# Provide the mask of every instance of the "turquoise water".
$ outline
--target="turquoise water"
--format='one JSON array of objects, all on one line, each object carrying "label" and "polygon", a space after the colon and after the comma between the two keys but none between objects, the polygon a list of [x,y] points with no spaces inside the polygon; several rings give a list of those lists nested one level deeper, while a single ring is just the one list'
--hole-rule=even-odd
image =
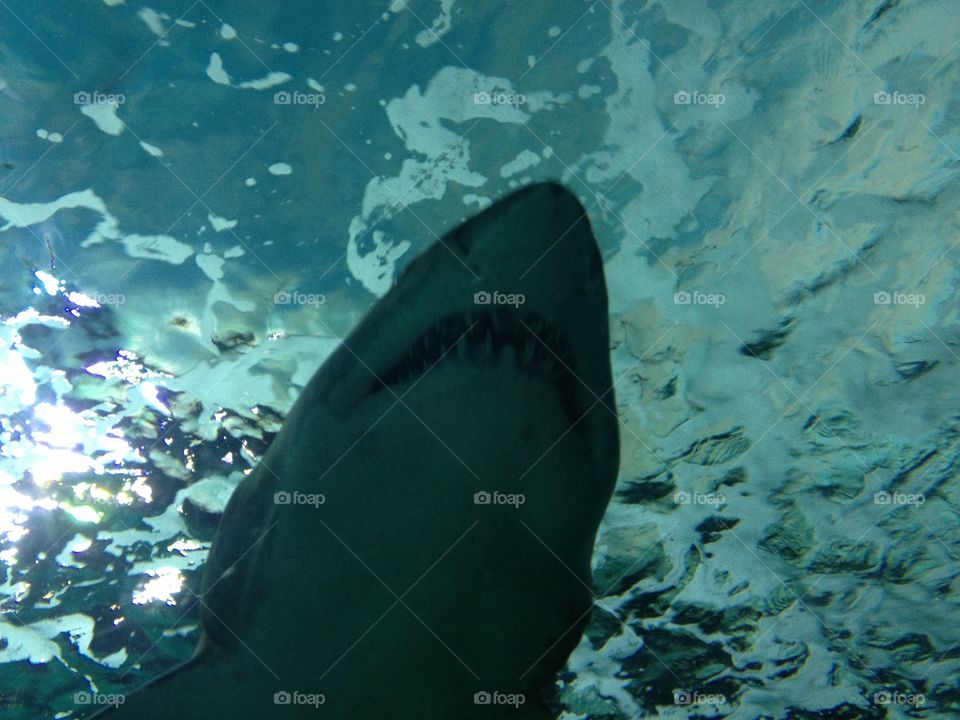
[{"label": "turquoise water", "polygon": [[220,511],[232,489],[263,453],[300,388],[406,264],[440,235],[511,189],[542,179],[560,179],[582,198],[606,259],[623,452],[619,488],[599,534],[594,561],[598,610],[560,680],[563,718],[704,717],[954,717],[958,708],[958,579],[958,193],[959,7],[956,2],[556,2],[202,3],[87,0],[83,3],[9,2],[0,7],[0,214],[2,373],[0,380],[0,698],[4,718],[86,717],[93,706],[75,693],[123,694],[190,656],[197,639],[199,577]]}]

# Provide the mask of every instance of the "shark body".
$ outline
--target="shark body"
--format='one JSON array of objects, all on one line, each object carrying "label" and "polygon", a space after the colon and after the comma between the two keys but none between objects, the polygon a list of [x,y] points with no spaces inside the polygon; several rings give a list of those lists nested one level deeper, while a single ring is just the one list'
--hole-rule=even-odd
[{"label": "shark body", "polygon": [[194,658],[97,716],[107,720],[299,719],[550,718],[548,692],[587,623],[592,605],[590,562],[595,535],[616,481],[619,449],[609,356],[607,298],[601,258],[585,211],[570,191],[549,182],[521,189],[457,228],[416,259],[306,386],[260,465],[239,485],[225,510],[205,568],[201,638]]}]

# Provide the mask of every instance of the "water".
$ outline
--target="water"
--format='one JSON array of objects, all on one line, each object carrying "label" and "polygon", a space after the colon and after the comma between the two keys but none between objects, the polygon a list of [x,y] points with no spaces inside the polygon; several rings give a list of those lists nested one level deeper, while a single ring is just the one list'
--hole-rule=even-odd
[{"label": "water", "polygon": [[958,709],[958,456],[958,97],[960,5],[950,0],[894,3],[587,2],[519,4],[443,2],[320,4],[87,1],[83,3],[9,2],[0,11],[0,215],[2,372],[0,443],[0,691],[4,718],[83,717],[91,710],[76,693],[122,693],[189,656],[197,639],[197,585],[217,516],[232,488],[263,452],[299,389],[409,260],[449,229],[513,187],[559,178],[584,200],[606,259],[623,452],[620,483],[597,542],[595,619],[561,679],[564,717],[953,717]]}]

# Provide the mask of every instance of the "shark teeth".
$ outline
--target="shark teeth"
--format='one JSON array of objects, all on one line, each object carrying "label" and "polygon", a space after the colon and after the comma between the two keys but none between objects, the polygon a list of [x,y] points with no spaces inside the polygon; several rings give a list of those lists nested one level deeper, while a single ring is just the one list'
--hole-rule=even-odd
[{"label": "shark teeth", "polygon": [[496,308],[446,316],[431,327],[409,346],[406,352],[371,382],[370,394],[414,382],[435,367],[449,361],[473,363],[492,366],[505,361],[513,362],[521,372],[531,376],[548,377],[558,389],[573,420],[579,418],[572,391],[576,384],[575,363],[569,343],[560,330],[539,315],[505,308]]}]

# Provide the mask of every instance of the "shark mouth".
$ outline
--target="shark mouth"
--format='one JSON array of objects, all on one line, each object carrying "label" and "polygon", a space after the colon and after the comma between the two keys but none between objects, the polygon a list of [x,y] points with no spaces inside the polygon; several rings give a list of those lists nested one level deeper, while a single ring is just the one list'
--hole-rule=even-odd
[{"label": "shark mouth", "polygon": [[573,425],[585,414],[578,401],[576,367],[569,341],[557,327],[536,313],[520,313],[512,308],[496,308],[449,315],[443,318],[418,337],[396,361],[373,381],[369,394],[375,394],[387,388],[415,382],[436,365],[449,360],[494,366],[503,361],[504,352],[511,348],[515,368],[525,376],[545,379],[556,388],[565,412]]}]

